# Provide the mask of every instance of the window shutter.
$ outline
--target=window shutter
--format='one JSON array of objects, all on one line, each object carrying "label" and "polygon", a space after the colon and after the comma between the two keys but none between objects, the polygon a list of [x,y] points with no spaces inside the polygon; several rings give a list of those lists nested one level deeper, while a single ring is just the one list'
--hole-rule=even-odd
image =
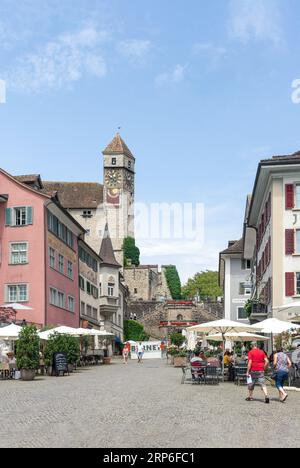
[{"label": "window shutter", "polygon": [[5,213],[5,225],[7,226],[11,226],[12,224],[12,210],[10,208],[6,208]]},{"label": "window shutter", "polygon": [[294,296],[295,292],[295,274],[293,273],[287,273],[285,274],[286,286],[286,295],[287,297],[291,297]]},{"label": "window shutter", "polygon": [[286,255],[291,255],[295,253],[295,231],[292,229],[289,229],[285,230],[285,251]]},{"label": "window shutter", "polygon": [[295,205],[294,189],[294,185],[292,184],[287,184],[286,187],[286,209],[293,209]]},{"label": "window shutter", "polygon": [[28,225],[32,225],[33,223],[33,208],[31,207],[27,207],[27,223]]}]

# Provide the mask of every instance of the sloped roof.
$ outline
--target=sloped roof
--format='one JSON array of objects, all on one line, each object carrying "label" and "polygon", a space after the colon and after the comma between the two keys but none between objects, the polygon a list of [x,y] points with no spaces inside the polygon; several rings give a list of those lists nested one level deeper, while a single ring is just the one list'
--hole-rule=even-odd
[{"label": "sloped roof", "polygon": [[229,241],[232,242],[232,245],[231,245],[225,250],[220,253],[223,254],[228,254],[233,253],[231,254],[238,253],[243,253],[243,238],[239,240],[234,242],[235,241]]},{"label": "sloped roof", "polygon": [[130,150],[126,144],[121,137],[119,133],[117,133],[113,139],[105,149],[103,152],[104,156],[105,155],[124,154],[134,159],[134,157]]},{"label": "sloped roof", "polygon": [[104,235],[101,246],[99,255],[102,259],[102,263],[110,266],[114,266],[120,268],[121,268],[121,265],[116,260],[108,228],[108,226],[106,223]]},{"label": "sloped roof", "polygon": [[262,160],[262,162],[269,161],[269,162],[274,161],[284,161],[289,160],[300,159],[300,151],[298,151],[294,153],[289,155],[282,155],[274,156],[271,158]]},{"label": "sloped roof", "polygon": [[103,185],[97,183],[73,182],[52,182],[47,181],[42,183],[44,187],[43,192],[52,196],[56,193],[62,206],[67,209],[96,209],[99,205],[103,203]]},{"label": "sloped roof", "polygon": [[43,188],[43,184],[41,180],[41,178],[39,174],[27,174],[29,175],[24,175],[14,176],[15,179],[20,182],[27,185],[35,185],[39,187],[39,188]]}]

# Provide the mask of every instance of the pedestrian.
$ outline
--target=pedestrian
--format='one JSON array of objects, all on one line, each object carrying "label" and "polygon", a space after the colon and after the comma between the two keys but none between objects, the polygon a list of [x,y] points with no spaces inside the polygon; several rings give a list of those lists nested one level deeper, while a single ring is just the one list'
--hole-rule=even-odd
[{"label": "pedestrian", "polygon": [[134,318],[134,316],[132,312],[130,314],[130,320],[133,320]]},{"label": "pedestrian", "polygon": [[143,356],[145,349],[142,343],[143,342],[139,342],[136,347],[136,351],[138,358],[138,363],[141,363],[143,358]]},{"label": "pedestrian", "polygon": [[123,363],[127,365],[128,363],[129,355],[129,351],[127,346],[125,345],[122,352],[123,358]]},{"label": "pedestrian", "polygon": [[134,312],[133,319],[134,320],[136,321],[137,319],[137,314],[135,313]]},{"label": "pedestrian", "polygon": [[274,355],[274,371],[275,369],[274,377],[277,388],[279,392],[279,400],[283,403],[287,400],[288,396],[283,387],[285,382],[288,378],[289,374],[289,370],[292,366],[291,360],[289,358],[284,352],[282,348],[279,347]]},{"label": "pedestrian", "polygon": [[249,395],[246,399],[246,401],[253,401],[253,394],[256,383],[260,386],[265,396],[265,403],[268,404],[270,403],[265,377],[265,371],[269,363],[268,359],[263,351],[259,349],[256,342],[251,342],[251,350],[248,355],[247,381],[248,385]]},{"label": "pedestrian", "polygon": [[164,359],[166,354],[166,345],[164,341],[162,341],[160,346],[161,352],[161,358]]}]

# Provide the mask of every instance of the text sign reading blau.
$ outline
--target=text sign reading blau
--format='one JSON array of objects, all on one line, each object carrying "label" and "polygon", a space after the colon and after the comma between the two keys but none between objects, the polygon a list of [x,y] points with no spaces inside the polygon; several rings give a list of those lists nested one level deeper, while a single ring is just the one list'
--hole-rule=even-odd
[{"label": "text sign reading blau", "polygon": [[[144,352],[143,359],[157,359],[161,358],[161,350],[160,348],[161,342],[157,341],[152,341],[154,342],[142,342],[142,344],[144,348]],[[131,348],[131,358],[133,359],[137,359],[136,347],[134,344]],[[138,342],[137,345],[139,344]]]}]

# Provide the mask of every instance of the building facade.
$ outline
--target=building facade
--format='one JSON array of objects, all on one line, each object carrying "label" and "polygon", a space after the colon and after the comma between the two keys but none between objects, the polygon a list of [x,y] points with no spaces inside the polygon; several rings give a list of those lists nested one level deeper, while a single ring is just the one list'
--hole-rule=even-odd
[{"label": "building facade", "polygon": [[256,321],[271,317],[275,317],[285,320],[292,320],[296,313],[291,307],[300,297],[300,152],[287,156],[277,156],[260,162],[258,169],[252,196],[246,211],[244,235],[244,257],[252,260],[252,275],[254,286],[252,298],[253,304],[252,319]]},{"label": "building facade", "polygon": [[1,250],[0,277],[0,304],[20,303],[31,308],[17,314],[17,320],[23,320],[41,327],[45,325],[65,325],[78,327],[79,323],[78,259],[78,239],[84,232],[80,225],[60,206],[57,199],[42,192],[42,184],[39,176],[14,177],[0,169],[0,228]]},{"label": "building facade", "polygon": [[243,254],[243,239],[236,241],[229,241],[228,248],[220,253],[219,262],[219,284],[223,291],[224,297],[224,318],[234,321],[238,321],[244,323],[249,323],[248,316],[245,305],[252,295],[251,268],[251,264],[250,260],[245,260]]}]

